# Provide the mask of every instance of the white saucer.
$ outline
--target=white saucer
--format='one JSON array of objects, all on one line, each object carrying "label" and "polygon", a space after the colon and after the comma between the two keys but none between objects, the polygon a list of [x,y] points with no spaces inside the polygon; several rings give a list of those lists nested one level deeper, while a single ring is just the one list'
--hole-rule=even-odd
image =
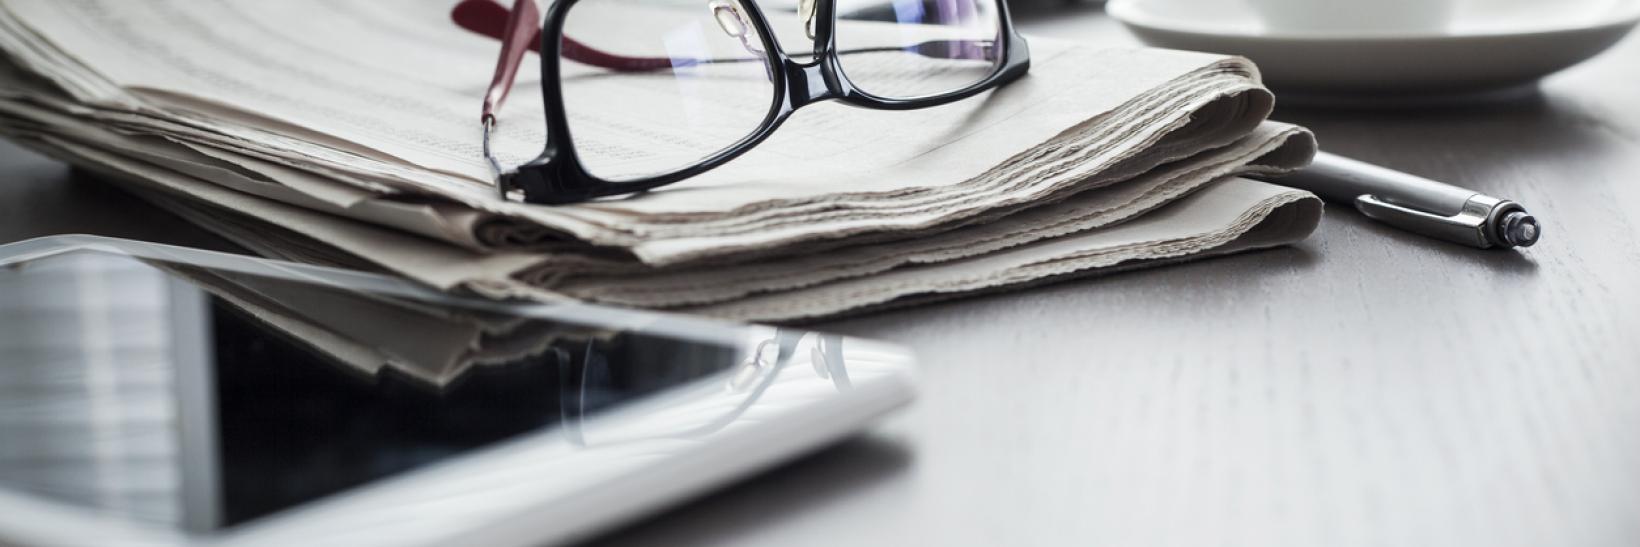
[{"label": "white saucer", "polygon": [[1640,21],[1640,0],[1470,0],[1460,3],[1449,30],[1428,32],[1270,32],[1242,0],[1109,0],[1106,11],[1147,44],[1160,47],[1245,55],[1257,62],[1267,84],[1284,98],[1307,102],[1333,102],[1382,104],[1439,102],[1505,96],[1532,90],[1540,78],[1595,56],[1620,40]]}]

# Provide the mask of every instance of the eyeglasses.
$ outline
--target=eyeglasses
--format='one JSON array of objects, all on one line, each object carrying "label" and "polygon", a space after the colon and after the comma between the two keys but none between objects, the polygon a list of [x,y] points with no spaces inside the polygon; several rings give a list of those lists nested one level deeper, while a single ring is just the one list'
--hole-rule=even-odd
[{"label": "eyeglasses", "polygon": [[[844,353],[844,337],[778,328],[771,337],[753,345],[730,348],[739,363],[726,370],[719,359],[731,356],[713,352],[684,355],[667,363],[673,375],[662,380],[666,386],[679,387],[687,380],[704,378],[706,374],[725,373],[727,382],[717,389],[704,385],[675,392],[674,404],[660,410],[672,412],[663,429],[641,431],[626,427],[615,430],[600,428],[589,418],[646,386],[633,386],[630,368],[641,363],[610,361],[611,347],[604,341],[589,338],[579,351],[562,344],[550,345],[544,354],[558,366],[561,395],[559,401],[565,439],[578,446],[613,444],[664,437],[679,439],[696,438],[712,434],[737,421],[761,401],[765,394],[783,383],[810,392],[821,385],[813,379],[828,380],[837,392],[853,389]],[[804,371],[800,365],[805,345],[813,372]]]},{"label": "eyeglasses", "polygon": [[[1022,77],[1030,65],[1026,43],[1013,29],[1004,0],[866,0],[797,0],[796,13],[767,16],[753,0],[559,0],[548,8],[543,25],[534,0],[516,0],[511,10],[490,0],[464,0],[451,15],[460,27],[502,40],[503,47],[482,111],[484,154],[493,169],[502,198],[556,205],[644,191],[692,177],[727,163],[768,138],[795,110],[819,101],[834,100],[857,107],[891,110],[926,108],[964,99]],[[540,157],[505,170],[491,148],[501,106],[532,43],[540,56],[547,143]],[[779,46],[784,41],[802,44],[809,52],[788,53]],[[839,15],[837,1],[859,7]]]}]

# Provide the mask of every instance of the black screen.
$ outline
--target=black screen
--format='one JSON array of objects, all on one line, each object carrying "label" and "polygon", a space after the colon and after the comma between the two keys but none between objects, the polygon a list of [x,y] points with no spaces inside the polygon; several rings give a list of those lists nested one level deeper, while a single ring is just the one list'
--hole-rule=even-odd
[{"label": "black screen", "polygon": [[0,487],[137,520],[197,531],[225,528],[526,434],[555,428],[649,394],[723,373],[738,363],[735,347],[617,329],[596,328],[404,301],[270,278],[212,272],[94,253],[81,253],[30,262],[27,267],[0,270],[0,407],[11,410],[0,417]]}]

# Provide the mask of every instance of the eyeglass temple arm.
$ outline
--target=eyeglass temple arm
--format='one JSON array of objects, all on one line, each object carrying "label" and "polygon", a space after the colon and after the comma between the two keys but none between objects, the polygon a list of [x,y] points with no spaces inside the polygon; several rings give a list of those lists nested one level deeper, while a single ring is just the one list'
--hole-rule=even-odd
[{"label": "eyeglass temple arm", "polygon": [[[504,55],[511,53],[515,45],[508,36],[515,23],[510,10],[490,0],[464,0],[452,11],[452,19],[465,30],[489,37],[504,40]],[[591,47],[566,36],[562,38],[561,54],[564,58],[587,65],[616,71],[635,72],[673,67],[672,59],[659,57],[637,57],[614,54]],[[991,58],[996,55],[991,43],[972,40],[932,40],[906,47],[884,47],[843,50],[838,54],[899,51],[910,51],[927,57],[956,59]],[[538,27],[526,44],[529,51],[538,51],[540,31]],[[518,0],[519,3],[529,3],[529,9],[534,9],[534,1]],[[758,59],[731,59],[727,61],[749,61]],[[516,62],[509,69],[516,72]],[[539,20],[538,16],[522,20]]]},{"label": "eyeglass temple arm", "polygon": [[538,34],[540,16],[534,0],[516,0],[513,9],[508,11],[502,27],[497,29],[498,38],[503,42],[503,47],[483,103],[481,119],[487,129],[495,123],[495,114],[504,102],[512,87],[518,71],[526,52],[531,48],[531,43],[527,39]]}]

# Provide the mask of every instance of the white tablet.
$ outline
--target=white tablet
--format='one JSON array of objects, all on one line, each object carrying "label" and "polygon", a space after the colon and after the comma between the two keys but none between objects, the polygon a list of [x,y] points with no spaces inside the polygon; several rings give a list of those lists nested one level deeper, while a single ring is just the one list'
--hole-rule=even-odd
[{"label": "white tablet", "polygon": [[0,545],[544,545],[574,540],[845,437],[912,399],[912,359],[903,349],[853,338],[575,304],[504,303],[452,297],[395,278],[106,238],[67,235],[0,246]]}]

